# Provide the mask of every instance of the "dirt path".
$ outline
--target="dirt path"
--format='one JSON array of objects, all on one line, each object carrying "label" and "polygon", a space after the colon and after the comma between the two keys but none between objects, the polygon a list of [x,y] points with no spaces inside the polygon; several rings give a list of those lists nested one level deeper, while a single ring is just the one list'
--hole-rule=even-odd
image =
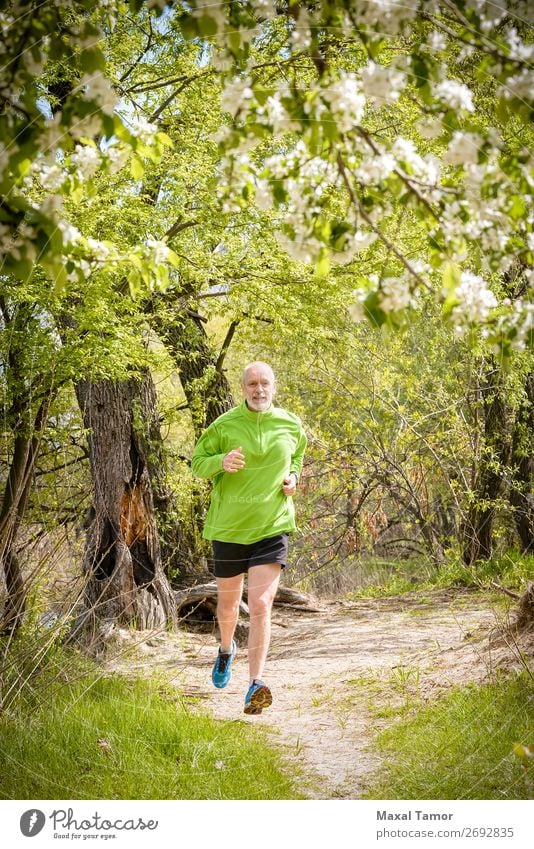
[{"label": "dirt path", "polygon": [[239,649],[229,686],[220,692],[211,686],[210,675],[216,647],[213,635],[184,633],[154,636],[138,647],[127,665],[132,672],[165,671],[186,694],[196,697],[216,717],[260,724],[267,728],[273,744],[282,747],[288,757],[299,762],[310,777],[309,798],[359,798],[364,778],[380,764],[369,746],[374,731],[393,719],[396,709],[408,699],[432,698],[442,689],[461,682],[481,680],[489,673],[485,636],[497,622],[488,599],[462,592],[437,594],[428,599],[361,600],[350,604],[328,603],[320,614],[274,612],[272,645],[264,677],[273,691],[274,705],[256,718],[243,715],[243,699],[248,683],[246,649]]}]

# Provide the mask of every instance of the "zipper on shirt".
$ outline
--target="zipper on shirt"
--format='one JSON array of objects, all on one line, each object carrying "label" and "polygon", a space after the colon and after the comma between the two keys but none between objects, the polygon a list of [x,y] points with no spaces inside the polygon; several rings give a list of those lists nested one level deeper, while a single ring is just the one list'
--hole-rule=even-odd
[{"label": "zipper on shirt", "polygon": [[262,442],[262,430],[261,425],[262,413],[258,413],[258,441],[260,453],[261,454],[263,453]]}]

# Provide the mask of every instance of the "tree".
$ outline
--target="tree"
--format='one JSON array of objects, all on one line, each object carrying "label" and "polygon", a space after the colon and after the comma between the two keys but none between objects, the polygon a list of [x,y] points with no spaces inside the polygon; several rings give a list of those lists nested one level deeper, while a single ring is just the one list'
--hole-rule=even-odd
[{"label": "tree", "polygon": [[87,574],[86,601],[87,614],[81,618],[85,626],[87,618],[105,618],[143,628],[159,628],[175,624],[176,616],[173,595],[163,571],[145,445],[141,433],[142,423],[154,417],[155,393],[148,371],[142,380],[89,382],[79,381],[76,388],[79,402],[89,434],[89,453],[93,480],[95,484],[93,516],[88,533],[84,567]]}]

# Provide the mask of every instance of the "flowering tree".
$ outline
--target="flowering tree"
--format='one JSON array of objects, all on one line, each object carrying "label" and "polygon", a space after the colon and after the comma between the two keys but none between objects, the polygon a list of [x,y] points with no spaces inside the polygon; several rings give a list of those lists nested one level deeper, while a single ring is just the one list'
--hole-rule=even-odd
[{"label": "flowering tree", "polygon": [[[347,263],[376,240],[384,247],[381,273],[360,277],[354,313],[368,315],[375,324],[396,323],[416,304],[418,293],[429,290],[443,303],[443,313],[461,333],[482,321],[488,339],[498,347],[524,347],[531,337],[532,308],[527,291],[533,271],[531,119],[534,81],[527,3],[490,4],[476,0],[461,2],[414,0],[401,4],[387,0],[303,2],[258,0],[213,4],[204,0],[192,0],[174,7],[184,35],[207,43],[212,61],[226,81],[221,104],[233,120],[218,133],[221,158],[220,196],[229,214],[252,202],[276,210],[280,243],[297,261],[315,263],[318,273],[326,276],[331,262]],[[399,210],[419,238],[417,254],[411,256],[397,234]],[[276,139],[278,151],[263,155],[265,139]],[[513,285],[504,288],[501,277],[514,266]]]},{"label": "flowering tree", "polygon": [[[137,272],[149,287],[166,283],[168,264],[177,260],[166,245],[148,241],[126,252],[110,241],[103,243],[87,237],[71,224],[63,206],[67,202],[78,204],[95,193],[93,179],[97,173],[113,174],[129,163],[134,174],[142,172],[142,158],[157,160],[170,139],[145,123],[128,120],[117,111],[118,97],[106,76],[106,61],[101,45],[102,24],[113,25],[112,4],[85,0],[64,0],[60,2],[15,2],[0,14],[0,23],[4,36],[0,54],[2,65],[0,131],[2,142],[0,146],[0,237],[2,241],[2,274],[11,274],[23,281],[31,277],[37,264],[47,272],[57,291],[67,293],[94,271],[104,267],[109,272]],[[75,79],[75,84],[62,85],[61,68],[69,68],[68,80]]]},{"label": "flowering tree", "polygon": [[[459,335],[480,341],[479,324],[485,348],[511,355],[530,343],[532,316],[529,289],[532,273],[532,53],[527,2],[497,9],[479,0],[394,3],[387,0],[304,2],[244,0],[221,3],[130,0],[129,6],[80,0],[15,3],[0,18],[4,33],[0,163],[0,234],[3,246],[2,283],[7,299],[6,324],[14,318],[17,304],[31,304],[36,325],[49,332],[51,349],[59,350],[55,321],[72,356],[60,379],[120,380],[135,424],[129,367],[144,361],[138,328],[151,326],[176,354],[190,407],[209,396],[236,328],[254,322],[298,321],[304,309],[317,340],[329,331],[321,325],[323,300],[332,314],[349,309],[357,322],[368,317],[374,326],[399,326],[432,300]],[[220,356],[212,357],[203,334],[206,315],[230,322]],[[196,427],[204,422],[205,408],[197,410]]]}]

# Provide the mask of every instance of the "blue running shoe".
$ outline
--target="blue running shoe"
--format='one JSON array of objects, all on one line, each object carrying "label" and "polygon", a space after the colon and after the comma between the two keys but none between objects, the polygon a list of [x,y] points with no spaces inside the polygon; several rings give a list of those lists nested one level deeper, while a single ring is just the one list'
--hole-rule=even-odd
[{"label": "blue running shoe", "polygon": [[212,681],[215,687],[219,688],[223,688],[229,683],[231,676],[231,664],[236,652],[236,642],[232,640],[231,653],[222,653],[219,646],[218,654],[212,672]]},{"label": "blue running shoe", "polygon": [[264,708],[269,707],[272,703],[272,695],[270,689],[264,682],[259,679],[254,679],[247,692],[245,699],[244,713],[250,715],[256,715],[261,713]]}]

